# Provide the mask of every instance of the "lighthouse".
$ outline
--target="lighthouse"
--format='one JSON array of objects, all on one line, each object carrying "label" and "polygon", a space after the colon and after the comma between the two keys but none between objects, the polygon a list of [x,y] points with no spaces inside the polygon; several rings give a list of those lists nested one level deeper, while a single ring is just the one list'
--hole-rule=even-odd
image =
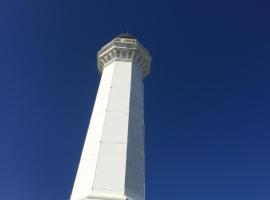
[{"label": "lighthouse", "polygon": [[70,200],[145,200],[145,152],[144,148],[145,144],[144,137],[145,132],[144,123],[144,94],[143,79],[150,73],[151,57],[147,49],[142,46],[137,39],[128,34],[121,34],[104,46],[101,49],[97,54],[97,65],[101,78],[89,126],[83,148]]}]

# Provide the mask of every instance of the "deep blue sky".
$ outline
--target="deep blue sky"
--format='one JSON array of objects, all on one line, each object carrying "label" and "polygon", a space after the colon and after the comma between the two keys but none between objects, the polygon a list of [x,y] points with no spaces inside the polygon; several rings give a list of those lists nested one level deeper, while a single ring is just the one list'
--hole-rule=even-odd
[{"label": "deep blue sky", "polygon": [[118,34],[127,30],[136,37],[150,50],[152,57],[152,73],[145,81],[146,162],[146,196],[148,200],[180,199],[185,200],[270,200],[270,29],[270,7],[267,1],[249,1],[229,0],[225,1],[207,0],[164,1],[152,0],[121,1],[97,0],[62,1],[58,0],[1,0],[0,5],[0,200],[67,200],[71,191],[100,78],[96,69],[96,52],[105,44]]}]

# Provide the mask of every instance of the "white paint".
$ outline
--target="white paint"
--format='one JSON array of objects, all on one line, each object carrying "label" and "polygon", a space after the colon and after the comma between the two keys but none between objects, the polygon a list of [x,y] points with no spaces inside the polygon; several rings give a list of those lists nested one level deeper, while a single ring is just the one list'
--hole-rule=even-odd
[{"label": "white paint", "polygon": [[[130,48],[130,42],[117,38],[101,49],[98,55],[99,70],[102,72],[102,76],[95,103],[79,165],[71,197],[71,200],[119,199],[145,200],[144,193],[144,130],[143,107],[143,77],[149,73],[150,63],[151,59],[147,51],[136,40],[132,40],[133,48]],[[116,40],[117,44],[110,44]],[[136,62],[139,56],[140,63]],[[148,63],[143,65],[141,63]],[[134,59],[136,55],[137,59]]]}]

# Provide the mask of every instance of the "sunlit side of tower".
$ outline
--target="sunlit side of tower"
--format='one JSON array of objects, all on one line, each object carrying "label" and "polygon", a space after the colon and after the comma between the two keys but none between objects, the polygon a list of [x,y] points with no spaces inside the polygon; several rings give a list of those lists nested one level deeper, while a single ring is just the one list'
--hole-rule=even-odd
[{"label": "sunlit side of tower", "polygon": [[143,80],[149,74],[150,68],[151,58],[148,51],[133,37],[127,34],[121,34],[106,45],[97,53],[98,70],[102,75],[85,142],[71,197],[71,200],[98,200],[102,199],[115,200],[145,200],[145,177],[144,136]]}]

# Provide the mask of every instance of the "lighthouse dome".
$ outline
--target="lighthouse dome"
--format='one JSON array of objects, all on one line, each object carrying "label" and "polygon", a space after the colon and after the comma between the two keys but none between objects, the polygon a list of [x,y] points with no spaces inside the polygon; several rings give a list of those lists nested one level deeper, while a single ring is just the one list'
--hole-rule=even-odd
[{"label": "lighthouse dome", "polygon": [[118,36],[117,37],[117,38],[121,38],[132,39],[137,39],[131,35],[127,33],[123,33]]}]

